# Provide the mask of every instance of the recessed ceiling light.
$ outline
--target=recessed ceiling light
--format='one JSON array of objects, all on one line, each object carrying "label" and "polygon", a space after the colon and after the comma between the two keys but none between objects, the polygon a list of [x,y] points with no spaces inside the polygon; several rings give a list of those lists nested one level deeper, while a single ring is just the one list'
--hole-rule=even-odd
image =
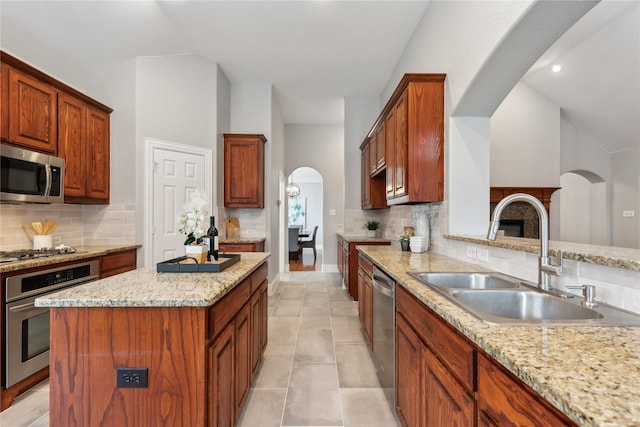
[{"label": "recessed ceiling light", "polygon": [[559,64],[554,64],[552,67],[552,71],[556,73],[560,72],[562,70],[562,66]]}]

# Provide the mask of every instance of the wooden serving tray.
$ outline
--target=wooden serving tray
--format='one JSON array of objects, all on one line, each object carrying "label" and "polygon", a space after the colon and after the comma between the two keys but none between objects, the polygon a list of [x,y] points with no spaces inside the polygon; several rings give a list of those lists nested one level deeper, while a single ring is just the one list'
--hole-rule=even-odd
[{"label": "wooden serving tray", "polygon": [[219,259],[216,261],[212,259],[212,261],[201,264],[196,263],[194,258],[184,256],[157,263],[157,272],[180,273],[193,273],[195,272],[210,273],[220,272],[237,263],[240,259],[240,254],[227,254],[219,254]]}]

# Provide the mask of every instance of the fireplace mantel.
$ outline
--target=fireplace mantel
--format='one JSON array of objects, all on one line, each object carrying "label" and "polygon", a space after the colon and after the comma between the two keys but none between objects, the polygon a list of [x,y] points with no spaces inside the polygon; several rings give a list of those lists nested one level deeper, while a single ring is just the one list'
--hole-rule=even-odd
[{"label": "fireplace mantel", "polygon": [[551,197],[554,192],[561,187],[490,187],[490,203],[496,203],[505,197],[517,193],[523,193],[531,195],[539,199],[545,207],[548,214],[550,206]]}]

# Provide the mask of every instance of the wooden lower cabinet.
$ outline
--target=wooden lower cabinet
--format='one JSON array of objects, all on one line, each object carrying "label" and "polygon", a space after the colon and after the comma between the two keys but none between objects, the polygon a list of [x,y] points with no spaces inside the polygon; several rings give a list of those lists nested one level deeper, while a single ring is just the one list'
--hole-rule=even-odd
[{"label": "wooden lower cabinet", "polygon": [[366,258],[359,254],[358,275],[358,294],[360,297],[358,306],[360,323],[367,343],[372,350],[373,348],[373,283],[372,279],[373,273],[373,264]]},{"label": "wooden lower cabinet", "polygon": [[470,341],[402,287],[396,286],[396,412],[403,427],[444,426],[474,426],[483,427],[512,426],[551,427],[576,425],[537,393]]},{"label": "wooden lower cabinet", "polygon": [[229,427],[235,425],[234,408],[235,410],[234,399],[235,390],[234,383],[235,343],[234,324],[230,322],[209,349],[209,365],[210,367],[208,380],[209,392],[208,410],[209,415],[208,426]]},{"label": "wooden lower cabinet", "polygon": [[137,269],[137,249],[133,249],[109,254],[100,257],[100,279]]},{"label": "wooden lower cabinet", "polygon": [[250,243],[219,243],[219,251],[222,252],[264,252],[264,241],[260,242]]},{"label": "wooden lower cabinet", "polygon": [[417,426],[425,426],[425,418],[424,400],[426,384],[424,380],[424,372],[426,365],[426,348],[418,336],[408,324],[401,315],[396,315],[396,409],[398,417],[403,426],[408,427]]},{"label": "wooden lower cabinet", "polygon": [[343,249],[341,259],[340,257],[340,253],[338,253],[338,265],[342,264],[342,275],[346,289],[348,289],[349,293],[355,301],[359,301],[358,286],[358,264],[359,260],[358,253],[355,246],[369,245],[367,246],[384,245],[390,245],[391,241],[381,241],[377,242],[357,240],[355,239],[350,241],[339,237],[338,250],[341,245]]},{"label": "wooden lower cabinet", "polygon": [[[125,427],[150,426],[231,427],[236,425],[266,347],[267,313],[267,264],[265,263],[211,307],[55,307],[51,309],[50,424],[57,426],[80,425],[86,426]],[[148,368],[148,384],[146,388],[120,388],[116,386],[117,368]]]}]

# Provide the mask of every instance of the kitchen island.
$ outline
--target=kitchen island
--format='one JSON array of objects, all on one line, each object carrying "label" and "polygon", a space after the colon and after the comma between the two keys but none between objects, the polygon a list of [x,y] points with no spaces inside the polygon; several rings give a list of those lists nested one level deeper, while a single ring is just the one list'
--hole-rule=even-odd
[{"label": "kitchen island", "polygon": [[36,305],[51,307],[50,425],[83,425],[128,426],[153,425],[179,426],[234,425],[244,404],[252,379],[257,372],[267,340],[267,253],[243,253],[239,262],[220,273],[158,273],[153,269],[140,269],[56,293],[36,300]]},{"label": "kitchen island", "polygon": [[575,423],[582,426],[625,426],[640,425],[640,327],[550,326],[520,326],[516,327],[494,326],[483,322],[410,276],[406,271],[456,271],[460,272],[487,271],[481,267],[438,254],[429,252],[420,254],[400,251],[399,247],[360,246],[359,251],[393,277],[402,288],[478,348],[478,362],[482,353],[487,355],[537,393],[547,402]]}]

